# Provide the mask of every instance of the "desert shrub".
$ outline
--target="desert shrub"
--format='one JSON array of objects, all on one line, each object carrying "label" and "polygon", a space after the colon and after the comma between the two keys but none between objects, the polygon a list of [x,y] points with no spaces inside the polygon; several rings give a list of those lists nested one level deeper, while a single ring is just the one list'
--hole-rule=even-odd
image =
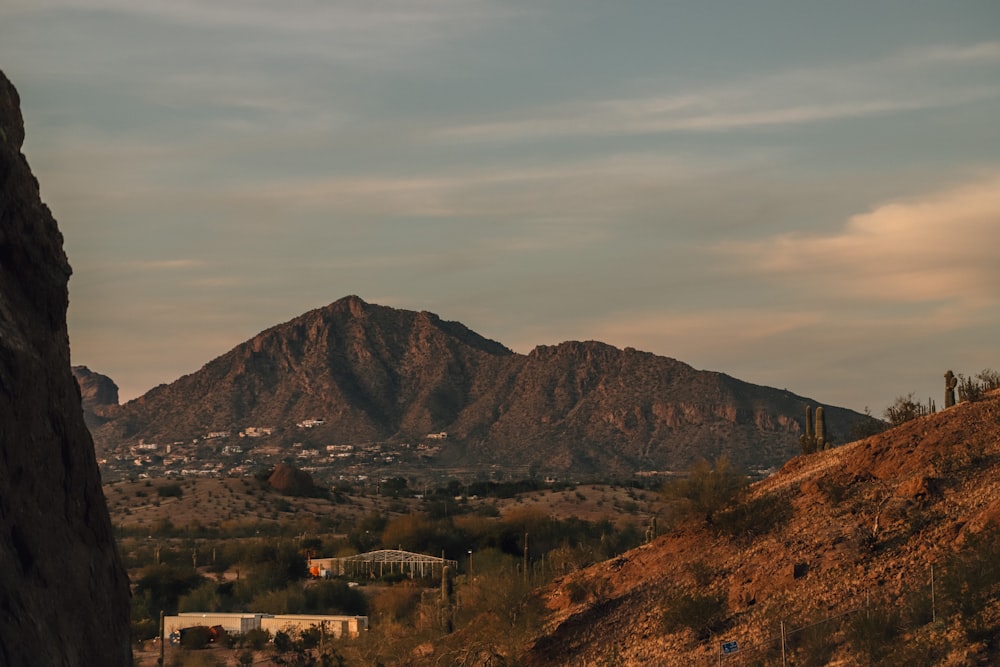
[{"label": "desert shrub", "polygon": [[206,647],[210,641],[212,636],[211,628],[205,626],[195,626],[181,630],[180,644],[182,648],[193,649],[202,649]]},{"label": "desert shrub", "polygon": [[699,640],[704,640],[722,628],[728,612],[727,596],[721,592],[709,592],[705,593],[695,590],[684,590],[670,592],[663,600],[664,611],[662,618],[664,628],[669,632],[676,632],[684,628],[692,630]]},{"label": "desert shrub", "polygon": [[171,615],[177,612],[179,598],[201,584],[204,578],[189,566],[179,567],[164,564],[150,566],[144,569],[136,584],[134,594],[147,602],[145,617],[157,619],[160,609]]},{"label": "desert shrub", "polygon": [[845,499],[848,489],[848,485],[843,481],[829,477],[823,477],[817,483],[818,488],[828,502],[834,505],[838,505]]},{"label": "desert shrub", "polygon": [[173,660],[167,663],[169,667],[227,667],[225,661],[219,659],[210,652],[202,651],[195,651],[189,652],[185,651],[175,656]]},{"label": "desert shrub", "polygon": [[187,594],[180,597],[178,603],[178,611],[184,612],[199,611],[213,612],[222,610],[217,592],[218,584],[213,581],[206,581],[199,586],[191,591]]},{"label": "desert shrub", "polygon": [[887,407],[884,412],[884,417],[890,426],[894,427],[917,418],[927,415],[930,411],[928,407],[919,403],[914,400],[914,395],[911,391],[907,396],[901,396],[896,398],[893,404]]},{"label": "desert shrub", "polygon": [[393,586],[380,591],[371,601],[370,605],[372,613],[377,617],[383,620],[390,620],[403,621],[413,618],[421,600],[421,589],[413,586]]},{"label": "desert shrub", "polygon": [[1000,531],[994,528],[969,537],[961,550],[948,560],[939,579],[942,605],[946,613],[957,614],[970,639],[977,640],[988,637],[996,628],[996,621],[988,619],[984,613],[986,607],[1000,596]]},{"label": "desert shrub", "polygon": [[887,426],[885,422],[874,417],[871,412],[870,408],[866,406],[863,411],[867,418],[858,420],[852,423],[849,434],[852,440],[860,440],[880,433],[885,431]]},{"label": "desert shrub", "polygon": [[250,649],[258,651],[262,650],[270,642],[271,636],[268,631],[260,628],[254,628],[244,633],[242,643]]},{"label": "desert shrub", "polygon": [[157,488],[157,492],[160,498],[171,497],[175,497],[179,498],[183,496],[183,491],[181,485],[176,483],[162,485]]},{"label": "desert shrub", "polygon": [[301,630],[299,639],[297,645],[304,649],[311,649],[319,646],[323,637],[323,631],[318,625],[313,625],[309,627]]},{"label": "desert shrub", "polygon": [[159,631],[159,625],[158,620],[150,618],[136,618],[133,613],[131,624],[131,635],[133,642],[140,641],[153,638],[157,636]]},{"label": "desert shrub", "polygon": [[285,653],[291,651],[294,647],[294,642],[288,633],[280,630],[275,633],[273,642],[275,650],[280,653]]},{"label": "desert shrub", "polygon": [[712,523],[716,513],[734,501],[749,484],[749,477],[732,466],[726,457],[721,457],[712,463],[703,460],[690,470],[686,477],[668,482],[663,488],[662,493],[667,501],[680,501],[686,503],[692,512],[704,516],[707,522]]},{"label": "desert shrub", "polygon": [[548,552],[547,561],[553,572],[564,574],[576,571],[588,566],[599,560],[598,555],[594,549],[583,545],[572,547],[568,544],[564,544]]},{"label": "desert shrub", "polygon": [[252,609],[272,614],[297,614],[305,612],[305,596],[301,586],[296,584],[292,584],[285,588],[265,591],[254,596],[249,605]]},{"label": "desert shrub", "polygon": [[933,620],[934,613],[931,586],[929,582],[925,585],[919,586],[906,592],[902,599],[900,607],[901,621],[904,628],[913,630],[929,623]]},{"label": "desert shrub", "polygon": [[824,622],[816,622],[789,634],[787,644],[795,650],[796,660],[794,664],[803,667],[822,667],[829,664],[838,644],[834,636],[838,624],[835,619]]},{"label": "desert shrub", "polygon": [[311,613],[331,613],[336,612],[349,615],[367,615],[367,602],[363,594],[355,588],[350,587],[345,581],[335,580],[317,582],[304,588],[305,604],[305,611]]},{"label": "desert shrub", "polygon": [[866,657],[876,664],[892,647],[892,643],[901,631],[902,621],[899,611],[893,608],[877,606],[861,610],[853,615],[847,625],[845,636],[855,652]]},{"label": "desert shrub", "polygon": [[767,495],[743,501],[717,512],[711,522],[718,533],[735,537],[751,537],[772,532],[787,524],[794,514],[794,509],[789,499],[783,495]]},{"label": "desert shrub", "polygon": [[570,601],[574,604],[579,604],[585,601],[589,595],[589,590],[583,583],[577,580],[575,580],[568,583],[565,587],[569,595]]},{"label": "desert shrub", "polygon": [[697,586],[703,588],[709,586],[717,577],[719,573],[717,569],[700,560],[696,560],[687,564],[685,568],[688,573],[692,576]]},{"label": "desert shrub", "polygon": [[979,380],[983,390],[985,392],[991,391],[1000,387],[1000,372],[987,368],[982,371],[977,375],[977,379]]}]

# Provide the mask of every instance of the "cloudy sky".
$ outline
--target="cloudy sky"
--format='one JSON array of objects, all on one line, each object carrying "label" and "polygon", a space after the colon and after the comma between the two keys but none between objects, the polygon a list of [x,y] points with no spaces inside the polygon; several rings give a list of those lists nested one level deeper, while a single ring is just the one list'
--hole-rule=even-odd
[{"label": "cloudy sky", "polygon": [[0,66],[20,91],[27,133],[24,150],[63,232],[73,270],[69,319],[73,361],[114,377],[125,400],[191,372],[261,330],[349,294],[383,305],[439,313],[525,354],[536,345],[591,338],[673,357],[696,366],[879,415],[895,397],[910,393],[942,403],[946,369],[971,375],[1000,364],[1000,4],[993,0],[804,1],[390,0],[5,0],[0,6]]}]

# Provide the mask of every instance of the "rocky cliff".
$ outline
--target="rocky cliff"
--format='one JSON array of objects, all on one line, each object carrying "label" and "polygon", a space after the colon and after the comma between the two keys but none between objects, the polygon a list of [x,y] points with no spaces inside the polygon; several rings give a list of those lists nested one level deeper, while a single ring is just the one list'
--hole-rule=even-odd
[{"label": "rocky cliff", "polygon": [[20,150],[25,135],[17,92],[7,78],[0,72],[0,664],[9,667],[67,666],[78,667],[131,665],[128,582],[117,553],[90,436],[84,423],[79,390],[71,373],[66,318],[70,269],[62,247],[62,237],[50,212],[40,199],[38,184]]},{"label": "rocky cliff", "polygon": [[119,404],[118,387],[111,378],[93,371],[85,366],[73,366],[71,370],[80,388],[85,422],[88,428],[93,429],[116,415]]},{"label": "rocky cliff", "polygon": [[[780,464],[799,451],[798,439],[807,403],[819,404],[786,391],[749,384],[719,373],[700,371],[674,359],[591,341],[538,347],[527,355],[517,354],[455,322],[448,322],[431,313],[402,310],[370,304],[353,295],[265,331],[172,384],[160,386],[122,407],[117,418],[94,431],[100,452],[124,451],[141,438],[151,443],[196,438],[213,431],[237,431],[253,425],[275,428],[274,438],[287,444],[308,438],[316,445],[378,441],[414,442],[431,433],[446,432],[438,462],[447,465],[515,464],[576,473],[629,473],[644,469],[682,469],[700,458],[726,454],[737,463],[756,469]],[[847,442],[853,425],[869,419],[852,411],[826,406],[827,421],[834,442]],[[294,425],[303,420],[323,420],[307,433]]]}]

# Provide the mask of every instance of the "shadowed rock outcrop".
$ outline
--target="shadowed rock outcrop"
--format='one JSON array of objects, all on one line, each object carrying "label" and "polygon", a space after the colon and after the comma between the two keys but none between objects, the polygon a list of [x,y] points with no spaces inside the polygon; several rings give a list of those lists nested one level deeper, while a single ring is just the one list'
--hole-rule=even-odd
[{"label": "shadowed rock outcrop", "polygon": [[62,237],[48,208],[41,202],[37,183],[20,151],[24,134],[18,94],[4,74],[0,72],[0,665],[7,667],[114,667],[132,664],[129,634],[129,584],[116,550],[91,438],[84,423],[79,390],[71,373],[66,318],[70,268],[62,248]]},{"label": "shadowed rock outcrop", "polygon": [[73,366],[72,372],[80,388],[85,422],[88,428],[92,429],[104,423],[115,416],[119,407],[119,400],[118,387],[111,378],[93,371],[85,366]]}]

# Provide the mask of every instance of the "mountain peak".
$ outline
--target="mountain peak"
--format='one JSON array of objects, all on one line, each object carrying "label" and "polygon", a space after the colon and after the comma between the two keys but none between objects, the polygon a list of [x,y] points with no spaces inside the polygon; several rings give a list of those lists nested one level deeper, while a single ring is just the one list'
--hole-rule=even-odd
[{"label": "mountain peak", "polygon": [[349,314],[354,317],[362,317],[371,305],[356,295],[348,295],[337,300],[329,305],[326,310],[333,312]]},{"label": "mountain peak", "polygon": [[[699,371],[675,360],[595,341],[569,341],[520,355],[462,325],[430,313],[370,304],[353,295],[269,329],[205,365],[201,370],[126,405],[113,421],[95,430],[95,438],[104,451],[120,450],[140,437],[150,442],[197,439],[209,432],[238,432],[250,426],[273,428],[273,441],[282,446],[308,441],[313,444],[418,441],[430,433],[449,433],[438,449],[437,465],[534,464],[556,472],[631,474],[639,470],[681,469],[699,458],[728,454],[735,463],[756,469],[779,465],[796,453],[806,400],[786,392],[743,383],[721,374]],[[851,426],[865,416],[830,406],[825,414],[833,440],[844,443]],[[295,426],[302,421],[314,425],[306,432]]]}]

